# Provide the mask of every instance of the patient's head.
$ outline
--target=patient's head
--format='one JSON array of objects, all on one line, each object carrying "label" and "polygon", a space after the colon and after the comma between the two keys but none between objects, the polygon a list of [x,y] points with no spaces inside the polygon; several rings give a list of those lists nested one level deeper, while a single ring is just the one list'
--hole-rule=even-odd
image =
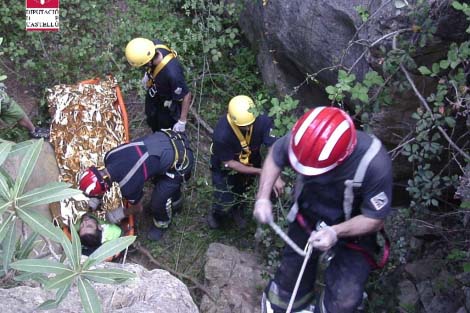
[{"label": "patient's head", "polygon": [[102,230],[100,225],[96,219],[91,215],[85,214],[82,218],[79,229],[79,235],[82,245],[89,247],[97,247],[101,245],[102,235]]}]

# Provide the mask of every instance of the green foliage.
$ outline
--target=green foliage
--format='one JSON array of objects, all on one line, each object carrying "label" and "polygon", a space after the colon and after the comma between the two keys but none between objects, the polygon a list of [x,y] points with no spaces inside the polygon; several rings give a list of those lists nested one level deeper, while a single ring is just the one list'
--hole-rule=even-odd
[{"label": "green foliage", "polygon": [[[449,159],[450,152],[458,162],[470,162],[465,160],[449,147],[449,140],[460,140],[457,145],[468,151],[464,146],[464,140],[454,135],[459,120],[467,119],[470,111],[470,97],[466,79],[468,73],[467,64],[470,57],[470,40],[459,43],[453,43],[449,46],[447,57],[434,63],[430,66],[416,64],[413,58],[417,48],[415,43],[419,42],[419,47],[423,47],[431,40],[436,29],[435,23],[430,17],[430,6],[426,3],[417,3],[411,7],[406,1],[395,1],[395,6],[408,12],[412,26],[410,30],[416,34],[412,41],[406,33],[396,37],[397,44],[394,49],[388,50],[384,47],[379,47],[383,58],[381,74],[371,71],[366,74],[362,82],[358,82],[355,75],[344,70],[338,70],[338,81],[335,85],[327,86],[326,91],[330,100],[342,107],[345,102],[354,103],[354,116],[359,119],[363,127],[367,130],[373,113],[381,111],[384,107],[392,104],[393,94],[409,92],[411,87],[400,68],[405,68],[409,71],[416,71],[423,75],[436,79],[437,85],[426,99],[428,107],[419,106],[412,116],[416,121],[413,139],[403,145],[402,152],[414,166],[414,174],[408,182],[408,191],[412,198],[411,207],[421,210],[434,206],[439,206],[444,192],[457,183],[457,175],[435,164]],[[452,5],[470,18],[470,11],[467,4],[454,1]],[[355,8],[360,12],[364,12],[363,8]]]},{"label": "green foliage", "polygon": [[267,111],[268,116],[272,117],[274,124],[273,135],[279,137],[285,134],[292,129],[292,125],[293,126],[297,119],[297,115],[293,114],[298,107],[299,101],[287,96],[281,101],[277,98],[271,98],[265,97],[267,96],[260,92],[254,100],[256,105],[255,115],[261,113],[259,112]]},{"label": "green foliage", "polygon": [[368,9],[363,6],[359,5],[361,6],[356,6],[355,9],[361,18],[362,22],[366,22],[368,19],[370,15]]},{"label": "green foliage", "polygon": [[[26,272],[31,274],[17,276],[19,280],[34,279],[44,284],[46,289],[57,289],[56,299],[47,301],[40,305],[41,310],[55,308],[66,296],[74,280],[78,280],[80,295],[86,312],[101,312],[100,305],[96,293],[88,281],[96,281],[104,283],[119,283],[131,278],[132,274],[119,270],[102,270],[90,268],[98,263],[124,249],[134,241],[136,237],[125,237],[105,243],[92,254],[85,263],[80,264],[81,252],[81,244],[77,233],[72,226],[72,241],[70,241],[63,231],[33,209],[39,205],[51,203],[81,194],[79,190],[69,188],[70,185],[62,182],[53,182],[24,193],[25,186],[37,162],[43,143],[43,139],[15,144],[3,141],[0,142],[0,166],[8,156],[22,155],[22,159],[17,177],[13,179],[3,170],[0,175],[0,214],[1,218],[0,231],[2,270],[5,276],[13,269]],[[68,262],[60,262],[44,259],[28,259],[35,245],[38,234],[61,245],[66,256]],[[19,221],[26,223],[33,231],[32,235],[24,240],[17,237]],[[54,274],[53,276],[44,274]]]},{"label": "green foliage", "polygon": [[[204,60],[201,56],[208,55],[210,62],[217,62],[228,57],[230,50],[236,47],[239,42],[239,31],[236,25],[238,11],[236,5],[198,0],[185,1],[180,5],[180,1],[165,2],[160,0],[142,1],[88,1],[84,3],[77,0],[61,0],[60,21],[60,32],[24,32],[24,3],[8,0],[0,9],[2,17],[0,25],[5,31],[5,55],[16,64],[19,72],[26,79],[35,76],[35,81],[28,81],[33,86],[47,87],[60,83],[72,83],[112,72],[118,79],[124,92],[137,89],[140,79],[141,71],[132,71],[124,57],[124,47],[132,37],[141,36],[153,39],[158,38],[178,51],[183,64],[190,68],[202,66]],[[193,73],[188,71],[190,80],[194,78]]]},{"label": "green foliage", "polygon": [[234,3],[226,4],[223,2],[218,3],[199,0],[191,0],[184,3],[182,7],[186,14],[192,18],[192,25],[200,30],[200,38],[203,43],[203,53],[209,53],[211,59],[214,63],[219,61],[223,56],[223,52],[226,47],[233,48],[239,41],[239,30],[233,25],[236,25],[237,11]]},{"label": "green foliage", "polygon": [[[420,108],[412,116],[416,121],[416,135],[414,141],[405,145],[403,152],[410,162],[417,164],[413,177],[408,183],[408,190],[413,199],[412,205],[420,208],[440,205],[438,200],[443,191],[457,184],[457,177],[453,175],[443,175],[441,168],[438,173],[431,165],[436,161],[441,162],[444,154],[447,149],[447,143],[444,139],[441,132],[436,129],[438,127],[452,134],[457,124],[457,119],[468,116],[470,105],[470,97],[468,91],[465,72],[465,65],[470,56],[470,41],[466,41],[459,44],[455,43],[451,44],[447,53],[447,57],[434,63],[429,67],[422,65],[417,69],[422,75],[437,78],[437,85],[435,89],[427,98],[431,111]],[[453,7],[460,7],[458,2],[454,2]]]},{"label": "green foliage", "polygon": [[[334,102],[338,102],[340,107],[347,98],[355,103],[355,112],[361,114],[361,121],[366,128],[370,121],[371,114],[379,111],[382,107],[390,104],[390,97],[383,89],[385,82],[382,76],[380,76],[376,71],[371,71],[366,74],[362,82],[356,81],[356,76],[343,70],[338,70],[338,83],[333,86],[328,86],[324,89],[328,93],[328,98]],[[377,101],[370,101],[370,96],[371,94],[374,99],[380,99]]]},{"label": "green foliage", "polygon": [[[457,1],[453,1],[452,4],[453,8],[459,11],[462,11],[466,16],[467,21],[470,21],[470,5],[467,3],[462,3]],[[470,33],[470,26],[469,26],[466,31],[468,33]]]}]

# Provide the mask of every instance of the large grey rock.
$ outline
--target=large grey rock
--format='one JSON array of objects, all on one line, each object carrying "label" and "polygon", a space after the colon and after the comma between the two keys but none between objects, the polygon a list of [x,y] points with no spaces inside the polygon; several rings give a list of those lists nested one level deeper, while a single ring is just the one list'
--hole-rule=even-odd
[{"label": "large grey rock", "polygon": [[417,283],[417,287],[418,293],[419,293],[421,302],[426,310],[429,308],[429,304],[430,304],[435,295],[433,291],[433,289],[432,282],[428,280]]},{"label": "large grey rock", "polygon": [[436,276],[436,272],[440,267],[441,261],[432,259],[426,259],[422,260],[419,260],[415,262],[406,264],[405,267],[405,271],[412,277],[415,282],[424,281],[422,280],[430,279]]},{"label": "large grey rock", "polygon": [[[135,313],[198,313],[199,311],[192,299],[186,286],[179,280],[165,271],[156,269],[149,271],[139,265],[129,264],[122,265],[114,263],[105,263],[99,267],[110,268],[121,268],[136,273],[137,277],[126,284],[118,285],[93,284],[101,301],[104,312]],[[2,306],[2,313],[35,312],[45,312],[34,309],[45,300],[54,298],[54,293],[47,292],[40,288],[24,287],[18,287],[10,289],[0,289],[0,302]],[[47,311],[51,313],[70,313],[83,312],[77,287],[74,286],[65,300],[60,304],[59,308]]]},{"label": "large grey rock", "polygon": [[427,313],[435,313],[450,312],[454,312],[458,310],[459,306],[459,301],[454,301],[457,300],[453,298],[445,295],[436,295],[431,301],[429,304],[423,304]]},{"label": "large grey rock", "polygon": [[263,289],[267,283],[262,277],[262,268],[261,263],[258,257],[250,254],[239,251],[235,248],[218,243],[214,243],[210,245],[206,254],[205,277],[209,284],[210,291],[216,302],[211,301],[208,296],[203,297],[200,308],[203,313],[227,313],[231,312],[244,313],[255,313],[260,312],[260,301]]},{"label": "large grey rock", "polygon": [[[252,45],[258,52],[258,60],[264,80],[268,85],[274,85],[280,94],[292,93],[293,87],[301,85],[307,74],[316,73],[323,69],[317,77],[321,84],[333,84],[336,80],[336,72],[327,69],[340,63],[347,67],[354,65],[353,72],[360,80],[368,70],[379,65],[373,58],[358,60],[364,50],[362,43],[371,43],[392,31],[411,26],[405,15],[405,10],[396,10],[395,1],[381,0],[293,0],[289,1],[277,0],[261,1],[244,0],[244,9],[239,22],[241,28]],[[460,41],[465,38],[466,23],[463,14],[451,9],[449,0],[427,0],[427,4],[431,7],[429,14],[437,23],[436,43],[429,49],[441,51],[446,48],[441,42],[451,40]],[[307,82],[298,89],[298,96],[306,106],[325,99],[312,97],[318,84],[311,84]],[[357,11],[358,6],[365,8],[372,14],[367,23],[363,24]],[[383,43],[390,46],[391,38]],[[430,52],[423,51],[423,55]]]},{"label": "large grey rock", "polygon": [[415,286],[412,282],[408,280],[403,280],[405,281],[400,282],[398,288],[399,286],[399,291],[400,293],[398,297],[400,307],[416,307],[419,302],[419,295]]},{"label": "large grey rock", "polygon": [[[377,45],[368,53],[366,46],[378,41],[387,48],[391,48],[392,36],[385,36],[400,29],[410,28],[414,23],[406,16],[406,9],[398,10],[395,6],[395,1],[383,0],[274,0],[262,1],[244,0],[244,8],[239,23],[244,34],[257,52],[257,61],[265,83],[275,88],[279,96],[292,95],[299,100],[302,107],[311,107],[329,104],[324,88],[337,82],[337,65],[342,64],[343,68],[354,68],[350,71],[361,81],[365,74],[372,69],[382,71],[383,57]],[[436,22],[437,30],[435,38],[424,51],[418,47],[414,57],[419,65],[429,65],[445,56],[449,41],[462,41],[465,37],[466,22],[463,13],[455,11],[450,4],[451,0],[428,0],[423,3],[429,5],[428,16]],[[374,118],[373,132],[385,143],[395,147],[414,128],[415,120],[409,118],[419,105],[417,98],[413,93],[398,91],[393,94],[393,106],[382,114]],[[427,95],[435,83],[421,79],[416,81],[417,87]],[[367,23],[363,24],[357,11],[358,6],[366,8],[371,14]],[[420,35],[407,32],[405,36],[416,38]],[[394,176],[406,181],[405,175],[399,173]],[[315,73],[316,82],[306,78]],[[405,167],[401,171],[409,174],[410,168]],[[399,161],[401,167],[407,163]]]}]

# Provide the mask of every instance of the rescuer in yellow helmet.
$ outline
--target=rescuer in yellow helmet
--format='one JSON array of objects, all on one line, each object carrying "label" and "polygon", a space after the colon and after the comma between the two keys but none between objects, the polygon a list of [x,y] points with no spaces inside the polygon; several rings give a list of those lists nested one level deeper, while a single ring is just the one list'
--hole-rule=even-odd
[{"label": "rescuer in yellow helmet", "polygon": [[[239,95],[232,98],[228,105],[228,113],[223,115],[219,120],[214,130],[212,141],[211,167],[213,188],[214,188],[212,209],[208,216],[208,223],[211,228],[219,228],[224,220],[231,215],[238,226],[242,229],[246,224],[243,217],[246,204],[241,196],[246,190],[249,185],[253,183],[255,177],[261,173],[261,158],[260,149],[262,145],[270,146],[277,140],[272,134],[273,121],[263,113],[256,118],[252,111],[254,105],[253,100],[245,95]],[[282,192],[284,183],[280,177],[273,188],[277,194]]]},{"label": "rescuer in yellow helmet", "polygon": [[145,110],[148,124],[154,132],[163,129],[171,128],[175,131],[180,132],[184,132],[186,127],[188,113],[191,101],[191,94],[184,78],[184,71],[177,57],[177,53],[158,40],[151,41],[145,38],[134,38],[127,45],[125,49],[125,54],[128,61],[131,66],[136,68],[145,67],[146,71],[142,80],[142,85],[146,89]]}]

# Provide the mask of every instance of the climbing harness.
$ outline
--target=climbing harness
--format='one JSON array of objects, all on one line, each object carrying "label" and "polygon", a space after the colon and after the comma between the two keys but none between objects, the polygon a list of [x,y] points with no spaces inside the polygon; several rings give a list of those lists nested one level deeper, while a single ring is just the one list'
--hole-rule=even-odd
[{"label": "climbing harness", "polygon": [[188,154],[189,147],[187,147],[186,142],[180,133],[174,131],[170,129],[162,129],[161,132],[165,133],[169,138],[174,150],[175,156],[172,168],[181,175],[184,176],[186,170],[187,170],[191,163]]},{"label": "climbing harness", "polygon": [[237,125],[235,125],[229,115],[228,113],[227,116],[227,120],[232,129],[240,143],[242,150],[239,156],[239,162],[245,165],[250,166],[252,165],[249,162],[250,157],[251,155],[251,151],[249,145],[251,141],[251,138],[253,130],[253,124],[250,125],[247,133],[246,136],[244,136]]},{"label": "climbing harness", "polygon": [[352,208],[354,197],[353,188],[359,188],[361,187],[367,170],[370,163],[380,150],[382,145],[380,141],[374,136],[372,136],[372,142],[365,154],[363,156],[357,168],[353,180],[345,180],[344,184],[345,184],[344,196],[343,205],[343,209],[346,221],[351,218]]},{"label": "climbing harness", "polygon": [[157,76],[164,67],[173,59],[177,57],[177,54],[175,50],[171,49],[165,45],[161,44],[154,45],[156,49],[160,48],[168,51],[169,52],[162,60],[153,70],[149,68],[146,73],[148,75],[149,79],[147,82],[147,88],[150,88],[153,84]]},{"label": "climbing harness", "polygon": [[[160,130],[168,136],[173,147],[174,153],[174,160],[171,169],[174,169],[179,175],[184,176],[187,174],[186,172],[190,166],[191,162],[187,152],[188,152],[189,147],[186,146],[186,143],[182,135],[169,129]],[[147,173],[145,162],[150,155],[160,155],[161,151],[155,154],[148,151],[142,154],[139,146],[146,146],[145,141],[138,141],[129,143],[116,148],[107,153],[107,157],[116,152],[129,147],[135,146],[139,152],[140,158],[133,166],[121,181],[118,182],[120,189],[124,187],[138,170],[142,165],[144,168],[144,172]],[[158,149],[161,147],[153,147]],[[146,148],[149,150],[149,147]]]}]

